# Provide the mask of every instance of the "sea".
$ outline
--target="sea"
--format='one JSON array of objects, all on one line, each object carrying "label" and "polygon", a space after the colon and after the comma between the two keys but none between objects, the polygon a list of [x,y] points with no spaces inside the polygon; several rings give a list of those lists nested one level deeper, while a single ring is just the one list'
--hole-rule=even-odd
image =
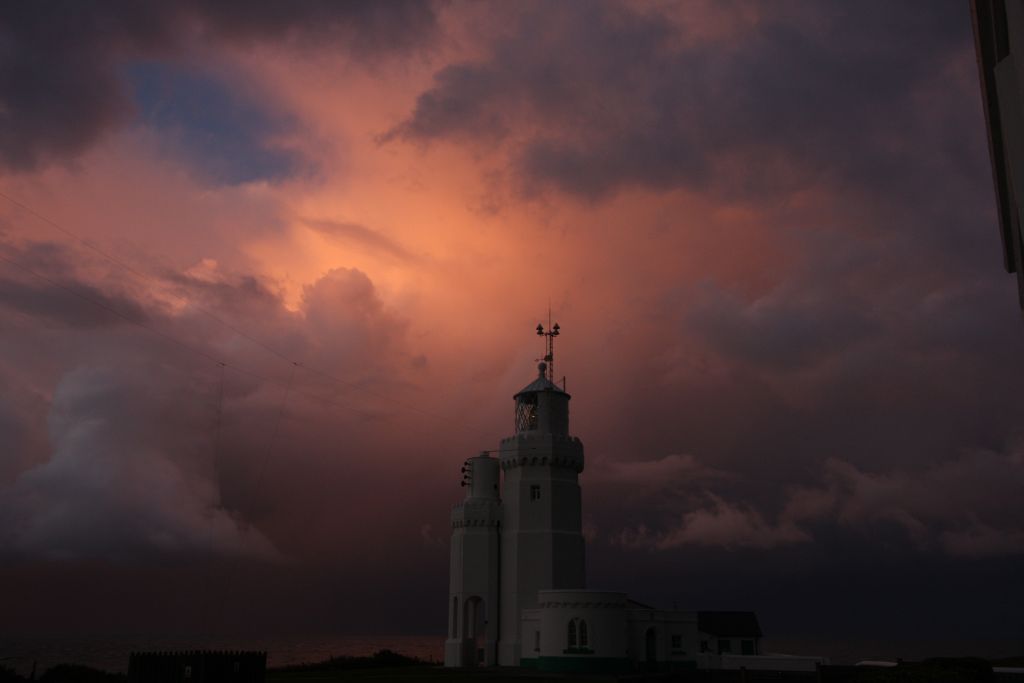
[{"label": "sea", "polygon": [[[332,635],[257,637],[198,641],[180,636],[145,637],[116,635],[51,637],[0,636],[0,664],[28,677],[34,666],[38,675],[54,665],[65,663],[79,664],[111,672],[126,672],[130,652],[203,649],[267,651],[268,666],[275,667],[323,661],[335,656],[365,656],[386,649],[431,662],[442,662],[444,638],[437,635],[406,635],[372,636]],[[960,640],[843,639],[812,637],[777,637],[762,639],[762,652],[824,656],[834,664],[851,664],[864,660],[914,661],[931,657],[972,656],[993,659],[1024,656],[1024,639],[996,639]]]}]

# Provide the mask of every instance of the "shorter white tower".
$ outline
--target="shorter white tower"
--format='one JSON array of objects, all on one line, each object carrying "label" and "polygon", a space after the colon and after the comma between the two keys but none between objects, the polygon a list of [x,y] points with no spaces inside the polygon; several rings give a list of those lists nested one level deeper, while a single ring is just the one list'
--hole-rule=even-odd
[{"label": "shorter white tower", "polygon": [[445,665],[459,667],[496,664],[500,586],[499,582],[500,540],[499,535],[503,512],[499,492],[499,462],[485,452],[466,461],[463,467],[463,485],[467,491],[464,501],[453,507],[451,516],[452,534],[450,564],[449,625],[445,649]]}]

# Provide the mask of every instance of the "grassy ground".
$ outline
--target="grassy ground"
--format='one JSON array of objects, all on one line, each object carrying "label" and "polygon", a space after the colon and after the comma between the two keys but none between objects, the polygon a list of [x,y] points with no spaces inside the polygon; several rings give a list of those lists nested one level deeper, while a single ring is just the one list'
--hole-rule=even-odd
[{"label": "grassy ground", "polygon": [[615,676],[550,674],[527,669],[512,668],[452,669],[428,663],[385,650],[368,657],[339,657],[324,662],[267,670],[266,683],[345,683],[350,682],[391,681],[425,683],[474,683],[478,681],[492,683],[542,683],[548,681],[575,681],[581,683],[607,683],[617,680]]},{"label": "grassy ground", "polygon": [[312,671],[286,671],[276,670],[267,672],[267,683],[336,683],[382,681],[402,681],[422,683],[474,683],[478,681],[490,683],[542,683],[548,681],[590,683],[607,683],[617,680],[614,676],[559,675],[513,669],[490,668],[485,670],[449,669],[439,666],[420,665],[420,666],[383,667]]}]

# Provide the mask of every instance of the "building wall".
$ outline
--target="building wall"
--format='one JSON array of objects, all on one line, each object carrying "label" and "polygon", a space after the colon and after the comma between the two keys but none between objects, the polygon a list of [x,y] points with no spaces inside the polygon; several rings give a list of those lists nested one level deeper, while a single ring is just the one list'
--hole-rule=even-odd
[{"label": "building wall", "polygon": [[[500,531],[504,510],[498,496],[498,460],[483,455],[466,461],[472,474],[466,500],[453,507],[451,518],[452,531],[450,562],[450,582],[448,604],[448,631],[445,646],[445,666],[495,665],[496,661],[500,604],[499,562],[500,558]],[[483,649],[483,662],[479,662],[478,652]]]},{"label": "building wall", "polygon": [[[530,662],[544,671],[623,671],[633,668],[627,656],[626,597],[624,593],[581,590],[543,590],[538,593],[539,610],[523,613],[524,662],[529,654],[536,656],[536,662]],[[569,646],[569,623],[573,623],[576,640],[575,646]],[[535,634],[538,630],[540,634],[539,651],[533,652]],[[585,643],[582,637],[584,629],[586,633]]]},{"label": "building wall", "polygon": [[1004,266],[1008,272],[1016,272],[1020,305],[1024,309],[1024,242],[1021,231],[1021,209],[1024,205],[1024,81],[1024,8],[1019,1],[985,0],[972,0],[971,7],[982,94],[999,219],[1004,252]]},{"label": "building wall", "polygon": [[[698,636],[700,641],[699,646],[694,652],[698,653],[725,654],[736,655],[760,655],[760,639],[752,637],[724,637],[713,634],[699,633]],[[702,646],[707,643],[707,650]]]},{"label": "building wall", "polygon": [[[633,608],[628,611],[629,657],[637,663],[672,662],[680,662],[692,660],[697,651],[697,612],[672,610],[658,610],[646,608]],[[653,651],[654,657],[650,659],[649,632],[653,635]],[[673,647],[673,636],[679,636],[679,647]]]},{"label": "building wall", "polygon": [[577,477],[583,466],[583,448],[580,440],[565,434],[553,434],[537,430],[518,434],[502,441],[500,459],[504,477],[502,491],[504,522],[501,537],[501,633],[498,660],[501,665],[517,666],[522,653],[531,643],[524,644],[520,636],[523,610],[536,608],[538,591],[557,588],[580,589],[585,588],[585,551],[581,518],[581,493]]}]

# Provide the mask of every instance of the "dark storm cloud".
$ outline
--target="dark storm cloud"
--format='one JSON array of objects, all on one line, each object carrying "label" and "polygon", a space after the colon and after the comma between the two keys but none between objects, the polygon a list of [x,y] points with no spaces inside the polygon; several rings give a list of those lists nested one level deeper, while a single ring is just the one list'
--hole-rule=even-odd
[{"label": "dark storm cloud", "polygon": [[210,279],[198,277],[194,274],[166,271],[161,276],[176,287],[177,294],[206,305],[211,305],[222,311],[229,311],[237,315],[251,316],[260,311],[274,310],[280,306],[280,295],[272,290],[269,284],[251,275],[241,275],[230,278],[221,277]]},{"label": "dark storm cloud", "polygon": [[71,281],[37,284],[20,282],[0,277],[0,305],[7,306],[22,313],[63,325],[74,327],[91,327],[126,324],[125,317],[139,323],[147,323],[148,315],[134,299],[116,294],[107,293],[94,286],[80,282]]},{"label": "dark storm cloud", "polygon": [[[1022,406],[1015,380],[1023,371],[1020,320],[1004,311],[1013,300],[998,275],[935,281],[933,289],[882,274],[859,280],[840,271],[822,278],[817,266],[790,271],[784,283],[753,299],[704,284],[680,324],[685,351],[670,364],[652,363],[641,375],[676,379],[647,387],[642,418],[621,411],[622,427],[638,434],[661,424],[660,445],[640,444],[639,454],[685,447],[691,455],[627,463],[634,473],[649,473],[632,482],[638,494],[605,493],[605,477],[593,479],[601,502],[594,510],[607,543],[665,551],[682,547],[776,549],[803,544],[867,548],[892,542],[932,558],[1016,556],[1024,553],[1024,517],[1015,508],[1014,490],[1024,479],[1019,412]],[[885,264],[881,255],[868,262]]]},{"label": "dark storm cloud", "polygon": [[[769,549],[791,544],[814,542],[817,536],[834,534],[836,527],[848,527],[868,538],[883,532],[886,525],[895,526],[906,543],[921,551],[971,557],[1024,554],[1024,514],[1015,503],[1015,492],[1024,482],[1024,461],[1016,445],[1009,453],[975,452],[921,469],[874,473],[862,471],[850,463],[835,459],[825,461],[820,484],[804,487],[787,487],[783,507],[773,519],[741,499],[729,500],[712,491],[714,486],[704,481],[686,483],[703,487],[703,493],[686,499],[685,510],[675,510],[663,526],[627,528],[610,541],[627,547],[665,550],[688,545],[716,546],[727,549],[746,548]],[[673,488],[683,481],[676,476],[645,483],[654,489]],[[676,508],[684,501],[676,499]]]},{"label": "dark storm cloud", "polygon": [[116,287],[101,287],[82,280],[74,274],[71,260],[74,255],[67,249],[55,244],[34,242],[23,245],[14,245],[0,241],[0,254],[18,263],[22,268],[11,271],[17,273],[18,279],[0,275],[0,304],[25,315],[45,320],[63,326],[87,328],[126,324],[126,319],[141,324],[147,323],[151,317],[133,297],[118,291]]},{"label": "dark storm cloud", "polygon": [[25,170],[80,154],[106,131],[131,119],[134,109],[117,67],[122,61],[140,59],[175,59],[190,47],[201,45],[246,45],[264,42],[283,43],[294,46],[334,44],[366,60],[423,46],[436,28],[432,3],[411,1],[380,3],[302,1],[287,3],[263,2],[112,2],[97,6],[56,0],[38,3],[5,3],[0,11],[0,164],[12,170]]},{"label": "dark storm cloud", "polygon": [[[519,6],[490,53],[480,60],[449,65],[436,73],[434,86],[420,95],[412,114],[384,137],[425,141],[444,139],[507,142],[512,164],[528,192],[550,187],[594,199],[628,186],[663,190],[676,187],[711,188],[730,196],[767,199],[826,178],[877,188],[908,183],[902,176],[910,162],[962,151],[920,145],[938,126],[950,129],[964,119],[964,109],[976,118],[976,92],[964,93],[952,112],[920,102],[923,94],[940,82],[944,89],[960,86],[943,80],[942,71],[951,59],[970,55],[970,23],[965,6],[955,3],[817,3],[777,6],[751,26],[734,21],[734,33],[709,43],[690,37],[685,4],[681,29],[652,8],[609,3],[579,2]],[[720,21],[735,8],[708,10]],[[692,16],[693,23],[708,21],[708,16]]]},{"label": "dark storm cloud", "polygon": [[795,286],[780,287],[749,303],[740,301],[708,283],[698,303],[688,314],[687,329],[706,338],[707,342],[718,351],[735,359],[781,370],[797,370],[822,361],[833,355],[847,353],[851,346],[877,332],[877,323],[870,319],[866,302],[853,300],[805,283]]}]

